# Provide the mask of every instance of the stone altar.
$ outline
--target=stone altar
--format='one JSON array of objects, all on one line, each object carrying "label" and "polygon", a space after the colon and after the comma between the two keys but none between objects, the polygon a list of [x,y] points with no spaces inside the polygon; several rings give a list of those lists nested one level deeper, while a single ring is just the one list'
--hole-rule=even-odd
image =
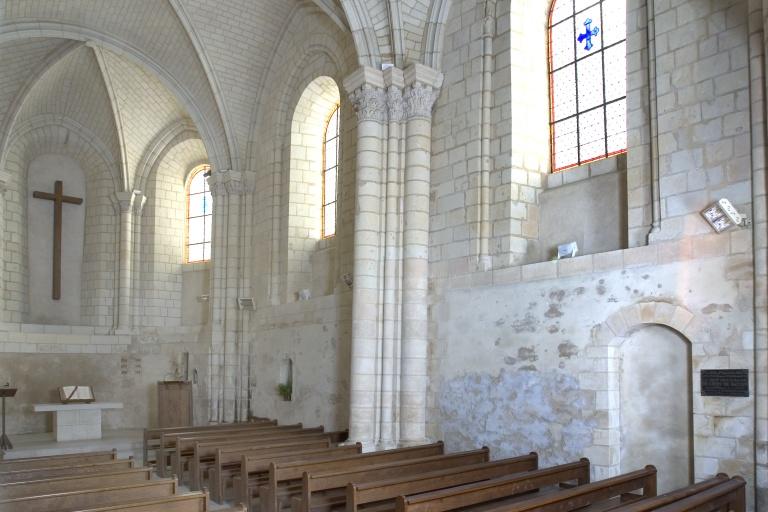
[{"label": "stone altar", "polygon": [[33,408],[34,412],[54,412],[54,430],[56,441],[66,441],[92,439],[102,439],[101,421],[103,409],[122,409],[124,404],[117,402],[94,402],[92,403],[58,404],[54,403],[46,404],[35,404]]}]

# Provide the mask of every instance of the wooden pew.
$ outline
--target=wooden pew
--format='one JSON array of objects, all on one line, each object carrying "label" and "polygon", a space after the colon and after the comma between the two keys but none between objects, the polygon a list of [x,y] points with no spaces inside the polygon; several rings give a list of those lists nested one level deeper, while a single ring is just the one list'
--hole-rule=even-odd
[{"label": "wooden pew", "polygon": [[[323,427],[317,427],[306,429],[299,424],[276,427],[267,427],[260,429],[247,431],[234,431],[223,433],[215,433],[184,435],[173,434],[166,438],[167,435],[163,434],[163,445],[158,452],[164,457],[170,454],[170,463],[172,474],[180,477],[185,460],[193,455],[194,442],[204,441],[213,442],[219,441],[224,442],[230,440],[252,438],[278,438],[291,435],[291,433],[323,433]],[[166,440],[170,444],[165,444]]]},{"label": "wooden pew", "polygon": [[317,505],[326,509],[330,504],[339,505],[344,503],[346,498],[346,487],[349,482],[361,483],[394,478],[400,476],[415,475],[452,468],[465,467],[487,463],[491,457],[487,446],[482,449],[408,460],[365,466],[339,471],[312,473],[304,472],[298,496],[292,497],[291,502],[294,512],[308,512]]},{"label": "wooden pew", "polygon": [[184,427],[172,427],[144,429],[143,438],[143,460],[144,464],[148,464],[148,457],[149,451],[157,448],[160,444],[162,433],[199,432],[222,430],[235,426],[246,426],[251,425],[257,428],[260,426],[271,425],[277,425],[277,420],[262,419],[258,419],[247,422],[232,423],[192,427],[188,426]]},{"label": "wooden pew", "polygon": [[693,495],[726,482],[730,479],[726,474],[720,473],[714,477],[695,484],[671,491],[667,493],[646,499],[626,504],[621,504],[609,510],[624,512],[646,512],[655,510],[663,506],[676,502]]},{"label": "wooden pew", "polygon": [[155,448],[156,460],[156,465],[159,470],[164,470],[164,466],[163,461],[165,461],[169,451],[172,451],[175,446],[176,438],[181,437],[191,437],[196,436],[203,437],[207,435],[223,435],[246,431],[258,431],[291,428],[296,428],[297,425],[280,426],[272,422],[264,424],[257,424],[241,423],[233,424],[230,427],[220,428],[210,431],[185,431],[166,433],[160,434],[160,441]]},{"label": "wooden pew", "polygon": [[151,480],[151,468],[139,468],[107,473],[97,473],[90,475],[69,476],[20,482],[0,484],[0,500],[60,492],[100,488]]},{"label": "wooden pew", "polygon": [[[444,446],[442,442],[432,444],[374,452],[329,460],[305,461],[299,461],[287,463],[270,464],[268,479],[266,484],[259,487],[258,493],[262,512],[275,512],[279,511],[280,486],[302,478],[304,473],[312,473],[348,470],[379,464],[442,455],[444,451]],[[249,505],[249,500],[244,500],[244,504]],[[250,493],[245,496],[250,498]]]},{"label": "wooden pew", "polygon": [[441,512],[493,502],[497,500],[519,496],[549,486],[558,486],[575,481],[578,486],[589,484],[590,472],[589,459],[581,459],[580,461],[528,472],[450,488],[408,496],[400,496],[396,498],[396,511],[401,512]]},{"label": "wooden pew", "polygon": [[[169,497],[139,501],[118,505],[86,509],[78,512],[208,512],[210,509],[207,494],[197,492]],[[224,509],[217,509],[217,512],[247,512],[246,507],[240,504],[233,507]]]},{"label": "wooden pew", "polygon": [[[746,512],[746,496],[745,491],[746,483],[743,478],[737,476],[668,504],[644,510],[652,510],[656,512]],[[625,510],[627,507],[620,507],[611,510]]]},{"label": "wooden pew", "polygon": [[[355,444],[312,451],[286,454],[278,456],[271,456],[263,457],[246,455],[242,456],[239,472],[239,476],[232,476],[233,486],[237,500],[248,504],[251,497],[258,494],[259,487],[268,483],[269,471],[272,464],[285,464],[298,461],[306,463],[313,461],[328,461],[362,454],[362,446],[359,442]],[[249,478],[244,478],[245,474]]]},{"label": "wooden pew", "polygon": [[150,499],[171,496],[177,494],[177,481],[173,479],[162,479],[126,485],[57,493],[28,497],[0,500],[0,512],[66,512],[75,511],[102,506],[113,505],[145,499]]},{"label": "wooden pew", "polygon": [[[266,456],[276,457],[294,453],[302,453],[329,449],[332,445],[328,439],[317,439],[307,440],[302,437],[302,441],[294,441],[273,443],[268,446],[262,446],[251,444],[247,446],[238,445],[216,448],[213,462],[209,465],[201,463],[197,470],[199,487],[204,484],[203,473],[207,467],[209,487],[213,500],[218,502],[222,501],[224,485],[235,471],[239,470],[241,460],[244,455],[253,457]],[[193,461],[193,469],[196,462]]]},{"label": "wooden pew", "polygon": [[241,453],[247,449],[268,449],[289,446],[293,444],[314,442],[316,446],[318,442],[324,442],[326,448],[346,435],[346,431],[333,432],[310,433],[292,435],[286,438],[274,439],[247,439],[237,438],[224,441],[199,441],[194,444],[192,457],[190,461],[190,489],[195,490],[201,490],[204,480],[204,472],[214,465],[218,450],[224,448]]},{"label": "wooden pew", "polygon": [[16,459],[0,460],[0,473],[18,470],[47,468],[61,466],[67,466],[76,463],[103,462],[117,460],[117,451],[113,449],[112,451],[90,452],[76,453],[52,456],[47,456]]},{"label": "wooden pew", "polygon": [[24,470],[0,473],[0,483],[6,483],[45,479],[66,476],[86,475],[96,473],[111,472],[133,468],[133,458],[125,460],[119,460],[64,467],[58,467],[39,469]]},{"label": "wooden pew", "polygon": [[[647,466],[643,469],[607,479],[552,493],[544,493],[538,496],[509,503],[505,503],[495,506],[484,508],[484,512],[568,512],[586,508],[599,504],[604,506],[598,510],[606,510],[605,507],[615,503],[638,500],[656,496],[657,483],[656,478],[656,468],[652,466]],[[635,494],[639,489],[643,494]]]},{"label": "wooden pew", "polygon": [[[381,503],[385,501],[389,502],[386,510],[394,510],[396,497],[427,492],[471,483],[484,481],[530,471],[538,470],[538,456],[535,452],[527,455],[469,466],[455,467],[447,469],[363,483],[351,482],[347,484],[345,501],[347,512],[358,512],[358,507],[372,503],[378,503],[377,510],[381,509]],[[305,505],[307,500],[302,498],[301,505],[304,510],[310,510]]]}]

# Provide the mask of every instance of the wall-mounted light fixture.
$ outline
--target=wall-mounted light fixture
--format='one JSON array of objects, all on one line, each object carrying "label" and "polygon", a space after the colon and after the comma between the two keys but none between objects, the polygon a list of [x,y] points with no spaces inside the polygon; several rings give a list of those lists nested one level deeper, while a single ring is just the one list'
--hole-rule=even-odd
[{"label": "wall-mounted light fixture", "polygon": [[255,300],[251,297],[238,297],[238,305],[239,309],[244,310],[255,310]]},{"label": "wall-mounted light fixture", "polygon": [[568,243],[559,245],[558,248],[557,259],[570,258],[575,258],[578,252],[578,245],[576,241]]},{"label": "wall-mounted light fixture", "polygon": [[701,214],[714,230],[718,233],[737,227],[746,227],[750,225],[751,221],[743,214],[739,213],[727,198],[722,198],[716,202],[710,205],[701,212]]}]

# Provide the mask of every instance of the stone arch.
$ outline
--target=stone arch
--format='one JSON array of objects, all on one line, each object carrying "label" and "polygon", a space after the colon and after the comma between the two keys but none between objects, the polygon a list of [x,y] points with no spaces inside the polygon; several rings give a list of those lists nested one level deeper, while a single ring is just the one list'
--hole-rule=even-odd
[{"label": "stone arch", "polygon": [[101,46],[118,55],[124,56],[140,66],[152,72],[174,95],[189,114],[198,128],[214,167],[224,169],[231,168],[232,156],[220,112],[217,112],[216,120],[211,121],[188,88],[151,57],[129,43],[113,36],[91,28],[65,23],[42,20],[5,23],[0,30],[0,43],[34,37],[52,37],[86,42],[87,44]]},{"label": "stone arch", "polygon": [[[593,369],[581,375],[582,379],[591,383],[588,387],[595,393],[596,412],[600,427],[593,433],[593,444],[587,454],[592,463],[594,478],[601,479],[620,474],[621,421],[620,374],[620,351],[623,344],[631,335],[645,326],[656,325],[666,327],[676,332],[690,344],[692,354],[712,341],[710,333],[704,326],[703,321],[685,306],[663,301],[646,301],[627,306],[610,315],[606,320],[593,328],[590,349]],[[711,421],[717,412],[708,410],[694,400],[692,410],[694,421]],[[700,456],[699,443],[693,443],[693,460]],[[695,373],[693,360],[688,367]],[[700,468],[694,467],[698,476]]]}]

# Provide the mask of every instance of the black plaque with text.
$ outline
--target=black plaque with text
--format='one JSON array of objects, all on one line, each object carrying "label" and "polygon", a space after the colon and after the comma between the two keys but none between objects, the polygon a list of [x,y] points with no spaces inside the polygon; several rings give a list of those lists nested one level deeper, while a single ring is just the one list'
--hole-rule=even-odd
[{"label": "black plaque with text", "polygon": [[738,397],[749,397],[749,371],[746,369],[729,369],[725,370],[701,370],[701,396],[707,396]]}]

